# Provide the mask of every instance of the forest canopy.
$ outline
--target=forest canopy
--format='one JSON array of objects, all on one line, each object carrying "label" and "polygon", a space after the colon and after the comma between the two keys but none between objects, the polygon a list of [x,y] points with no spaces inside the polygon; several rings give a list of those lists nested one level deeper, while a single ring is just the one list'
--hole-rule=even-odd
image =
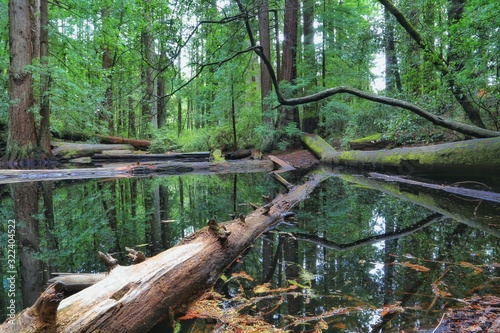
[{"label": "forest canopy", "polygon": [[[300,131],[316,132],[341,144],[352,138],[379,132],[400,143],[429,142],[463,138],[463,134],[438,128],[409,110],[351,92],[361,92],[408,103],[428,112],[439,120],[446,119],[492,131],[494,137],[499,130],[499,85],[500,8],[494,0],[340,1],[266,1],[157,1],[101,0],[93,1],[1,0],[0,5],[0,63],[1,67],[0,124],[8,124],[10,140],[5,153],[9,159],[27,157],[30,153],[17,153],[15,128],[21,121],[12,115],[25,112],[30,120],[22,132],[34,132],[30,149],[36,152],[44,150],[44,133],[57,133],[67,129],[125,137],[153,139],[152,151],[229,149],[250,146],[265,149],[284,149],[294,144]],[[20,24],[8,9],[25,8],[31,32],[30,57],[14,71],[17,49],[15,26]],[[28,78],[27,88],[32,96],[21,111],[16,105],[21,102],[11,87],[17,87],[19,78]],[[305,104],[297,99],[340,86],[348,89]]]}]

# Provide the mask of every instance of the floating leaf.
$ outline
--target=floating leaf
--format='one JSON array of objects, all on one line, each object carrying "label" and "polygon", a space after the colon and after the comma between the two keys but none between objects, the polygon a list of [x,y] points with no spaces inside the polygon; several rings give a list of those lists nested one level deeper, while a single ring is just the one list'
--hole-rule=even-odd
[{"label": "floating leaf", "polygon": [[414,270],[422,272],[426,272],[430,271],[430,269],[424,266],[419,265],[410,263],[411,262],[401,262],[400,264],[403,266],[408,267]]},{"label": "floating leaf", "polygon": [[431,285],[433,293],[437,296],[440,297],[447,297],[452,296],[452,294],[446,291],[442,291],[438,288],[437,284],[433,283]]},{"label": "floating leaf", "polygon": [[383,317],[389,314],[398,313],[402,313],[404,312],[404,308],[400,306],[400,302],[396,302],[398,303],[385,305],[380,315]]},{"label": "floating leaf", "polygon": [[258,294],[261,293],[269,292],[270,290],[270,283],[264,283],[264,284],[257,286],[254,288],[254,292]]},{"label": "floating leaf", "polygon": [[473,268],[475,271],[475,273],[482,273],[483,271],[483,269],[470,263],[466,262],[460,262],[460,265],[466,267]]},{"label": "floating leaf", "polygon": [[236,278],[236,277],[240,277],[250,281],[251,281],[255,280],[249,275],[246,272],[242,271],[238,273],[233,273],[232,276]]}]

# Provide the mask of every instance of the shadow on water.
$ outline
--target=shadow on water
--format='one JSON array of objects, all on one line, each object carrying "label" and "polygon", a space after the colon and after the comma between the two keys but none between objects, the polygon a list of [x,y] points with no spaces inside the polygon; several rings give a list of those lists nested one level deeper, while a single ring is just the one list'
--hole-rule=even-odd
[{"label": "shadow on water", "polygon": [[[243,294],[249,298],[260,296],[254,288],[266,283],[268,289],[282,288],[283,292],[256,303],[254,308],[246,311],[252,315],[261,314],[268,322],[292,331],[312,330],[323,313],[332,314],[321,319],[330,327],[323,332],[378,332],[389,321],[383,332],[396,332],[404,329],[417,331],[435,327],[444,309],[454,304],[455,300],[477,294],[500,294],[498,286],[499,271],[500,203],[467,197],[351,174],[336,174],[327,180],[304,202],[295,208],[296,220],[290,224],[282,224],[264,234],[247,253],[243,260],[232,266],[225,276],[230,277],[232,273],[244,272],[254,280],[234,278],[217,282],[217,290],[227,298]],[[26,183],[0,185],[0,242],[2,265],[3,294],[0,298],[0,320],[4,320],[9,313],[8,305],[13,301],[18,311],[34,302],[53,272],[92,273],[106,271],[97,258],[97,251],[111,253],[123,265],[130,264],[124,247],[134,247],[150,256],[173,246],[183,238],[206,225],[208,219],[215,216],[219,221],[230,220],[232,215],[246,214],[252,210],[250,203],[262,204],[262,195],[273,197],[281,190],[268,174],[198,175]],[[16,220],[15,261],[8,261],[9,237],[8,220]],[[181,322],[181,332],[213,330],[191,320]],[[286,179],[293,179],[293,175],[287,174]]]}]

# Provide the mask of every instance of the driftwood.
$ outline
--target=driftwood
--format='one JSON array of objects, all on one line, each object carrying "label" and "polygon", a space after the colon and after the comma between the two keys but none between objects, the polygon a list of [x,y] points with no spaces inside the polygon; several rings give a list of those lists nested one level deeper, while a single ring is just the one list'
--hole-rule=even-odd
[{"label": "driftwood", "polygon": [[500,138],[479,139],[427,146],[375,151],[355,151],[337,152],[317,135],[303,135],[302,140],[315,154],[321,158],[321,163],[325,165],[339,165],[395,172],[405,175],[469,175],[473,176],[482,175],[496,175],[500,169]]},{"label": "driftwood", "polygon": [[[225,223],[211,222],[209,226],[184,239],[180,244],[134,266],[116,266],[105,279],[82,291],[62,301],[57,312],[57,321],[56,332],[146,332],[159,322],[171,314],[183,309],[188,303],[213,285],[221,273],[245,251],[255,240],[260,235],[268,229],[291,215],[290,209],[308,196],[322,180],[327,177],[323,172],[310,176],[307,182],[301,185],[291,187],[289,193],[279,196],[269,203],[246,216],[241,216]],[[17,331],[22,331],[23,327],[17,327]]]},{"label": "driftwood", "polygon": [[135,148],[144,150],[148,149],[151,144],[151,141],[147,140],[124,138],[113,136],[109,136],[97,134],[90,134],[79,132],[66,131],[62,131],[58,132],[52,131],[51,133],[53,137],[65,140],[78,141],[85,141],[93,139],[97,139],[99,143],[108,144],[127,144],[131,145]]},{"label": "driftwood", "polygon": [[170,162],[143,164],[126,164],[112,165],[96,168],[70,169],[65,169],[49,170],[45,169],[37,170],[14,170],[8,169],[0,170],[0,184],[4,184],[31,181],[84,179],[109,178],[157,175],[163,175],[182,174],[186,173],[195,174],[228,173],[236,173],[269,172],[273,170],[274,166],[272,160],[248,160],[243,162],[230,161],[222,163],[204,162]]}]

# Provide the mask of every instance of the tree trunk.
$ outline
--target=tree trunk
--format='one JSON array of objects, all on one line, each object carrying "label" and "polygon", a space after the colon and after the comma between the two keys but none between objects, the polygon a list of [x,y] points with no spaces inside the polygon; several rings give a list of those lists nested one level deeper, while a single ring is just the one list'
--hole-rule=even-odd
[{"label": "tree trunk", "polygon": [[[264,62],[261,59],[260,64],[260,85],[261,99],[262,121],[267,130],[263,136],[261,147],[261,152],[267,152],[272,150],[274,145],[274,113],[272,109],[265,100],[269,96],[272,91],[272,82],[270,74]],[[271,59],[271,44],[270,37],[269,14],[268,0],[259,0],[259,12],[258,16],[259,22],[259,40],[263,55],[270,61]]]},{"label": "tree trunk", "polygon": [[400,77],[398,61],[395,44],[396,45],[394,33],[394,24],[393,19],[388,10],[384,7],[384,31],[385,65],[385,90],[389,92],[401,92],[402,90],[401,77]]},{"label": "tree trunk", "polygon": [[[286,0],[285,3],[284,28],[282,64],[279,80],[287,81],[294,86],[297,77],[296,58],[297,60],[298,16],[299,5],[298,0]],[[278,122],[277,127],[283,129],[293,122],[295,122],[299,127],[299,117],[298,108],[294,106],[291,108],[282,107],[278,116]]]},{"label": "tree trunk", "polygon": [[100,111],[99,116],[100,120],[106,123],[112,134],[114,132],[113,115],[113,81],[112,70],[114,66],[114,58],[112,54],[110,39],[110,35],[105,35],[103,31],[109,31],[111,27],[110,10],[110,5],[102,4],[101,11],[102,33],[100,37],[102,41],[100,46],[102,55],[102,67],[104,75],[107,80],[106,85],[105,98],[103,102],[103,110]]},{"label": "tree trunk", "polygon": [[[303,68],[305,79],[310,82],[304,90],[304,95],[306,95],[309,90],[315,91],[317,86],[317,81],[316,77],[317,69],[315,54],[314,33],[314,8],[315,4],[313,0],[308,0],[303,2],[303,34],[304,38],[303,47]],[[319,121],[319,116],[318,103],[306,104],[303,109],[302,130],[308,133],[314,133],[318,127]]]},{"label": "tree trunk", "polygon": [[[49,94],[51,79],[50,74],[44,73],[47,71],[43,69],[40,79],[41,83],[40,98],[40,124],[38,134],[38,144],[41,150],[46,153],[48,157],[51,157],[50,136],[50,103]],[[40,64],[46,69],[48,65],[49,50],[48,31],[48,26],[49,22],[48,15],[48,0],[41,0],[40,5]]]},{"label": "tree trunk", "polygon": [[320,157],[323,164],[330,165],[341,165],[396,172],[405,175],[467,175],[471,176],[484,175],[496,175],[500,167],[500,138],[479,139],[428,146],[375,151],[355,151],[337,152],[317,135],[305,135],[302,140],[314,153]]},{"label": "tree trunk", "polygon": [[142,77],[144,86],[144,94],[142,98],[142,106],[141,131],[140,136],[144,138],[149,127],[148,124],[154,125],[154,129],[156,126],[156,116],[153,99],[154,97],[154,77],[153,73],[154,59],[154,43],[151,28],[152,23],[151,10],[151,0],[145,0],[143,3],[143,12],[145,24],[142,34],[142,55],[144,60],[143,63]]},{"label": "tree trunk", "polygon": [[33,96],[32,75],[26,69],[32,62],[32,39],[30,17],[30,4],[28,0],[9,0],[10,69],[10,100],[14,102],[10,104],[9,113],[9,132],[8,143],[6,151],[6,158],[10,161],[20,161],[23,163],[29,160],[37,158],[37,143],[35,125],[34,113],[29,111],[33,104]]},{"label": "tree trunk", "polygon": [[[292,186],[290,191],[246,216],[221,224],[211,220],[208,226],[188,237],[176,246],[136,265],[127,267],[119,266],[111,270],[110,274],[102,281],[62,301],[57,312],[57,323],[56,332],[145,332],[172,313],[179,311],[186,305],[213,285],[221,273],[266,230],[290,215],[289,210],[308,196],[325,177],[319,173],[310,177],[307,182],[299,186]],[[16,328],[16,332],[23,329],[20,323]],[[10,329],[5,323],[1,328]],[[28,309],[23,312],[32,311]]]},{"label": "tree trunk", "polygon": [[17,242],[20,244],[18,254],[20,262],[20,272],[22,283],[22,296],[24,308],[33,305],[41,292],[43,284],[42,279],[42,262],[34,257],[40,251],[39,222],[36,217],[38,213],[39,195],[38,184],[30,182],[12,184],[11,188],[14,205],[14,215],[16,223]]}]

